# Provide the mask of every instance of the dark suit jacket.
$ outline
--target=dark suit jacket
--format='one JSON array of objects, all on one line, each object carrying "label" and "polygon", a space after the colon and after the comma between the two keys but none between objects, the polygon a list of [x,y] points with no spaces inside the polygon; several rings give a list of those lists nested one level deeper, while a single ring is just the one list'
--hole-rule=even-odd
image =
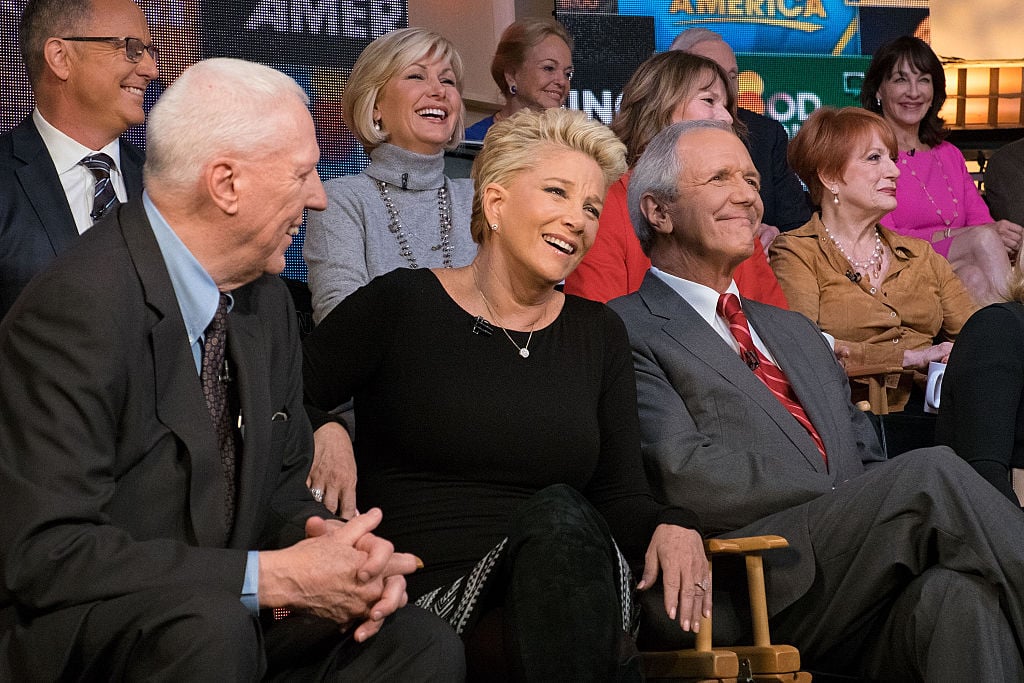
[{"label": "dark suit jacket", "polygon": [[[79,234],[53,162],[30,115],[15,128],[0,137],[0,319],[7,312],[30,279],[43,269],[78,238]],[[124,179],[129,198],[141,196],[143,153],[125,140],[121,140],[119,168]]]},{"label": "dark suit jacket", "polygon": [[1004,145],[994,152],[988,161],[984,175],[985,199],[995,220],[1004,219],[1020,224],[1024,224],[1024,138]]},{"label": "dark suit jacket", "polygon": [[234,531],[226,543],[223,516],[224,484],[216,438],[168,273],[139,198],[102,220],[30,285],[0,326],[0,564],[0,671],[10,671],[9,653],[27,653],[40,679],[53,679],[65,660],[68,646],[91,603],[134,592],[170,587],[197,586],[240,593],[247,550],[284,547],[304,537],[304,519],[327,512],[312,500],[305,485],[312,454],[311,432],[302,408],[301,356],[294,312],[286,287],[277,277],[267,276],[236,290],[228,330],[228,352],[235,369],[244,430]]},{"label": "dark suit jacket", "polygon": [[785,231],[800,227],[810,220],[811,214],[810,206],[799,180],[787,162],[788,136],[784,128],[778,121],[745,109],[739,108],[738,117],[748,128],[747,148],[756,167],[761,176],[761,196],[764,206],[763,222]]},{"label": "dark suit jacket", "polygon": [[[650,272],[638,292],[609,302],[626,324],[633,350],[644,461],[655,496],[668,503],[685,505],[699,514],[703,530],[714,535],[732,532],[774,533],[786,536],[803,557],[814,557],[800,507],[788,521],[776,514],[828,493],[837,485],[864,472],[865,466],[884,460],[875,433],[866,417],[851,404],[846,376],[819,330],[804,315],[743,299],[743,308],[752,326],[785,371],[801,403],[823,441],[830,461],[828,469],[810,436],[720,336],[683,298]],[[786,585],[773,584],[769,595],[773,614],[807,591],[814,577],[813,562],[785,575]],[[771,525],[760,527],[761,519],[774,514]]]}]

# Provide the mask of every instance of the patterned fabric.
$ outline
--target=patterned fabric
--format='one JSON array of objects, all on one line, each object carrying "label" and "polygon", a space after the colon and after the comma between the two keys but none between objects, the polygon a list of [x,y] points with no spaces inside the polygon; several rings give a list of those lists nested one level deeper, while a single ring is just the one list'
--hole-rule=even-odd
[{"label": "patterned fabric", "polygon": [[93,205],[91,216],[95,222],[119,203],[109,174],[114,165],[113,158],[103,153],[96,153],[83,158],[80,163],[91,172],[95,179]]},{"label": "patterned fabric", "polygon": [[235,471],[236,449],[234,429],[231,423],[230,405],[228,399],[228,387],[230,380],[225,353],[226,349],[227,317],[228,296],[222,292],[215,316],[204,333],[203,356],[200,376],[204,395],[218,439],[226,487],[225,506],[224,510],[226,527],[230,531],[233,523],[235,504]]},{"label": "patterned fabric", "polygon": [[822,440],[807,416],[782,369],[775,365],[757,349],[753,342],[746,317],[742,310],[738,297],[727,292],[720,295],[716,313],[729,322],[730,331],[740,347],[740,355],[754,373],[768,388],[779,401],[810,434],[827,465],[828,460]]},{"label": "patterned fabric", "polygon": [[[461,577],[452,583],[438,588],[425,594],[415,601],[416,605],[435,614],[449,623],[460,636],[475,624],[480,616],[479,606],[488,592],[494,588],[495,569],[504,559],[508,538],[506,537],[476,564],[468,575]],[[633,601],[633,582],[631,569],[616,544],[615,550],[618,558],[618,579],[617,583],[620,599],[623,630],[634,635],[638,626],[639,604]]]}]

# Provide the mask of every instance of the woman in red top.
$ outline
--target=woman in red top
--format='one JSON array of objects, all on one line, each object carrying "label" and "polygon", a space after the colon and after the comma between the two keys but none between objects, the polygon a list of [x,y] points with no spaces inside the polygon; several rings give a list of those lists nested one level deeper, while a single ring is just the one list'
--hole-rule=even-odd
[{"label": "woman in red top", "polygon": [[[666,126],[680,121],[706,119],[718,120],[731,124],[741,137],[746,131],[737,119],[735,95],[728,86],[728,77],[718,64],[703,57],[677,51],[656,54],[640,66],[625,86],[619,110],[611,127],[627,147],[627,162],[632,168],[652,138]],[[565,292],[604,302],[636,291],[651,264],[641,248],[629,217],[627,194],[630,170],[608,189],[595,242],[580,264],[565,281]],[[751,257],[738,268],[734,276],[743,297],[786,308],[786,301],[759,241]]]}]

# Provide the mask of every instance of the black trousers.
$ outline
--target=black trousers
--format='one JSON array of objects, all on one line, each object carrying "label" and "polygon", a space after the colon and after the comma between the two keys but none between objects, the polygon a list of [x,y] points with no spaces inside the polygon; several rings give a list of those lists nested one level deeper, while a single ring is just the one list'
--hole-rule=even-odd
[{"label": "black trousers", "polygon": [[465,634],[472,680],[587,681],[640,680],[639,659],[631,639],[623,630],[623,589],[628,603],[631,587],[622,585],[618,552],[605,521],[581,494],[567,485],[553,485],[540,491],[520,506],[513,515],[506,551],[493,588],[486,594],[481,620]]},{"label": "black trousers", "polygon": [[[163,590],[132,594],[92,605],[78,630],[78,639],[69,645],[70,657],[60,680],[73,681],[289,681],[460,681],[466,676],[462,643],[446,623],[415,607],[405,607],[387,619],[380,632],[365,643],[357,643],[333,622],[308,615],[297,615],[279,622],[257,619],[242,605],[237,595],[186,587],[178,592]],[[9,639],[3,658],[11,670],[0,674],[0,680],[43,681],[33,660],[47,657],[49,653],[19,652]]]}]

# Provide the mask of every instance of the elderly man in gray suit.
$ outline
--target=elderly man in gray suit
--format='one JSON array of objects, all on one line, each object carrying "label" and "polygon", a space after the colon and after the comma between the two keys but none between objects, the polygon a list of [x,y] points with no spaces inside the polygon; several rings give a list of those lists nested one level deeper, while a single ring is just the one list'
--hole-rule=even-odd
[{"label": "elderly man in gray suit", "polygon": [[657,496],[696,509],[706,533],[729,536],[774,533],[788,537],[791,547],[767,557],[769,612],[775,636],[800,648],[806,666],[889,680],[1024,680],[1020,642],[1024,633],[1024,516],[947,448],[921,449],[885,462],[869,420],[851,405],[846,377],[823,334],[803,315],[738,298],[731,272],[749,255],[762,210],[757,172],[739,138],[711,121],[671,125],[651,142],[631,177],[629,205],[638,236],[653,265],[638,292],[610,303],[626,323],[633,347],[645,465]]}]

